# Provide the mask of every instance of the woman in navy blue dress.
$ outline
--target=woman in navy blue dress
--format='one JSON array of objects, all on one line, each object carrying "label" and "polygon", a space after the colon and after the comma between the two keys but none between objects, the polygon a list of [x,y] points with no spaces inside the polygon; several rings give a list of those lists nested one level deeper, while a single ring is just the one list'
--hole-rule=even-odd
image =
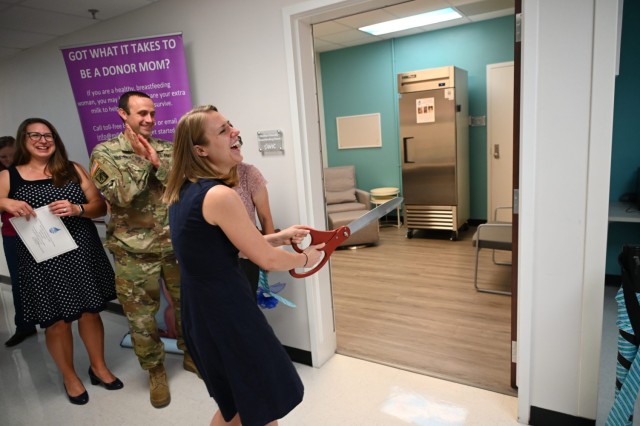
[{"label": "woman in navy blue dress", "polygon": [[294,242],[299,244],[309,231],[301,227],[295,226],[274,234],[262,236],[250,218],[239,196],[232,188],[238,181],[236,166],[243,159],[240,149],[239,133],[213,105],[196,108],[183,116],[177,126],[174,144],[174,159],[165,194],[165,201],[170,204],[169,214],[172,243],[180,265],[183,334],[188,348],[211,396],[216,400],[218,408],[210,425],[231,425],[256,426],[273,425],[302,401],[303,385],[292,363],[251,294],[250,285],[239,264],[238,249],[265,270],[286,270],[313,266],[322,258],[321,245],[307,247],[302,254],[275,248]]}]

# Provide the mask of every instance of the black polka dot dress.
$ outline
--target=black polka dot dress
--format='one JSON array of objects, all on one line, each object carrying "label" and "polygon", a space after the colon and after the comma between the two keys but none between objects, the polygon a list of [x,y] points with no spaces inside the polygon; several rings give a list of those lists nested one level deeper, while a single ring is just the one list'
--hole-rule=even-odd
[{"label": "black polka dot dress", "polygon": [[[61,218],[79,248],[42,262],[37,263],[21,240],[17,240],[18,268],[20,290],[24,307],[24,324],[37,324],[45,328],[60,320],[68,322],[76,320],[85,312],[97,313],[105,309],[107,302],[116,298],[114,272],[103,248],[96,227],[91,219],[73,216]],[[69,183],[59,188],[54,186],[51,179],[29,181],[23,180],[15,166],[9,169],[10,175],[10,187],[9,198],[27,202],[34,209],[47,205],[58,200],[68,200],[74,204],[86,204],[87,200],[79,184]]]}]

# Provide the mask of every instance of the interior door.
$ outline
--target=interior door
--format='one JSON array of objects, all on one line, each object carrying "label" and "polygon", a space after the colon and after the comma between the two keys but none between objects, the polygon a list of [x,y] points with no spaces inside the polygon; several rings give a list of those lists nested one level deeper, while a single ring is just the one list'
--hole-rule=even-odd
[{"label": "interior door", "polygon": [[[514,61],[487,65],[487,121],[488,187],[488,205],[487,219],[492,220],[497,207],[512,206],[513,184],[512,180],[513,168],[513,119],[514,63]],[[497,220],[504,222],[511,222],[512,218],[508,210],[499,210]]]},{"label": "interior door", "polygon": [[516,370],[517,344],[517,332],[518,272],[518,244],[519,220],[518,199],[517,194],[519,190],[519,169],[520,147],[520,106],[521,84],[521,39],[520,34],[521,22],[522,0],[515,0],[515,18],[514,63],[514,85],[513,130],[513,175],[512,179],[514,195],[512,223],[512,276],[511,289],[512,293],[511,300],[511,329],[512,351],[511,376],[511,386],[517,389]]}]

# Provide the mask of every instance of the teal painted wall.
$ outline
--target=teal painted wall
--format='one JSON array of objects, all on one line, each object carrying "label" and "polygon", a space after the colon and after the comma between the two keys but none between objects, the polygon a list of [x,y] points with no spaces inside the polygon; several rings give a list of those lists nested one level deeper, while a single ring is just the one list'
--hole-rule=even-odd
[{"label": "teal painted wall", "polygon": [[[397,112],[392,50],[394,46],[390,40],[351,48],[338,50],[321,54],[321,71],[325,121],[328,166],[356,165],[356,179],[359,187],[367,191],[377,187],[400,187],[400,162],[398,142]],[[382,147],[376,148],[338,149],[336,117],[358,115],[380,113]]]},{"label": "teal painted wall", "polygon": [[[640,166],[640,136],[637,123],[640,116],[640,56],[637,51],[640,43],[640,28],[637,24],[640,20],[640,2],[632,1],[624,2],[619,74],[616,78],[614,109],[612,150],[612,162],[610,188],[610,201],[617,201],[626,193],[635,192],[637,171]],[[620,268],[617,262],[617,257],[624,244],[640,244],[640,224],[622,223],[611,223],[609,227],[607,253],[606,274],[620,275]]]},{"label": "teal painted wall", "polygon": [[[513,16],[501,18],[360,46],[322,53],[320,57],[328,166],[335,166],[352,164],[356,165],[358,186],[366,190],[383,186],[401,187],[401,180],[397,102],[396,74],[409,71],[451,65],[467,70],[469,78],[469,100],[470,116],[486,115],[486,64],[513,61]],[[337,142],[336,117],[366,114],[381,113],[382,148],[338,149]],[[471,219],[487,220],[487,194],[486,127],[470,127]]]}]

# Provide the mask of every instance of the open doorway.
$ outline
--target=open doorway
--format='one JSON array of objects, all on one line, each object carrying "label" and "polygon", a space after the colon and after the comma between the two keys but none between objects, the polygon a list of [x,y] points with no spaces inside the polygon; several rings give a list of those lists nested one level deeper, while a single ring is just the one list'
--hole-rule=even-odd
[{"label": "open doorway", "polygon": [[[473,291],[473,270],[474,252],[470,241],[474,227],[454,243],[437,238],[406,240],[402,229],[381,228],[381,243],[376,247],[335,253],[332,263],[332,280],[338,344],[338,352],[508,394],[514,394],[509,378],[511,358],[510,319],[510,300],[505,296],[478,294]],[[362,86],[368,91],[367,108],[378,101],[362,81],[368,78],[379,79],[378,91],[395,94],[395,74],[403,67],[428,68],[427,62],[408,58],[410,49],[418,49],[419,42],[415,35],[409,43],[392,40],[361,48],[346,49],[320,56],[336,56],[335,72],[341,75],[339,83],[342,98],[335,102],[342,115],[357,115],[346,108],[359,100],[348,93],[348,86]],[[337,152],[329,145],[336,114],[323,115],[327,109],[321,106],[324,164],[329,166],[355,164],[357,169],[365,169],[379,160],[386,164],[384,168],[374,166],[375,174],[358,173],[358,185],[367,189],[384,186],[401,187],[399,168],[399,147],[391,141],[397,140],[397,128],[394,124],[383,128],[383,143],[381,148],[369,153],[359,150]],[[473,180],[472,189],[477,199],[474,218],[479,222],[487,220],[486,127],[478,126],[470,130],[478,135],[485,132],[484,139],[472,146],[473,153],[483,165],[477,175],[485,177]],[[470,25],[478,27],[477,31],[504,34],[504,27],[513,27],[513,16]],[[323,58],[319,57],[318,81],[321,102],[333,103],[335,99],[328,99],[326,79],[333,78],[331,68],[323,68]],[[395,122],[397,104],[386,97],[382,111],[361,111],[361,113],[380,112]],[[482,271],[489,280],[509,280],[509,269],[497,267],[494,271]],[[478,39],[469,28],[455,30],[456,38],[470,36],[471,44],[478,50]],[[487,57],[483,69],[488,63],[510,60],[513,56]],[[338,65],[346,57],[359,58],[360,64]],[[445,29],[434,35],[442,47]],[[360,79],[349,77],[355,66],[360,72]],[[513,55],[513,35],[511,31],[508,50]],[[482,87],[483,96],[476,104],[485,103],[486,89]],[[368,63],[361,59],[372,56],[378,59]],[[378,60],[384,55],[390,58],[388,63]],[[441,51],[431,48],[431,54],[442,55]],[[353,14],[346,19],[357,21]],[[456,62],[438,65],[460,65]],[[482,264],[492,265],[491,260]]]},{"label": "open doorway", "polygon": [[[523,13],[528,15],[527,25],[523,27],[523,37],[528,43],[522,48],[523,66],[521,148],[520,187],[519,207],[525,212],[520,221],[520,262],[518,270],[518,321],[519,343],[518,352],[519,420],[526,423],[529,419],[533,393],[542,394],[550,391],[562,410],[580,405],[579,414],[592,419],[593,384],[597,379],[593,367],[597,359],[595,348],[599,347],[598,326],[601,321],[601,283],[604,272],[602,247],[606,245],[606,230],[602,230],[602,221],[606,222],[607,185],[610,168],[608,155],[613,84],[611,69],[615,59],[614,38],[616,23],[612,13],[595,13],[590,9],[567,21],[566,14],[554,15],[555,2],[533,2],[523,4]],[[315,163],[321,155],[313,62],[311,24],[319,19],[360,2],[340,1],[285,10],[287,48],[292,54],[287,68],[291,77],[292,129],[301,139],[301,154],[296,157],[303,162],[299,175],[306,188],[318,189],[320,174]],[[588,169],[568,185],[559,188],[557,182],[565,176],[557,170],[547,170],[546,163],[565,164],[557,161],[559,152],[554,148],[565,143],[569,149],[560,152],[561,159]],[[579,116],[571,115],[571,125],[576,125],[590,139],[573,137],[574,127],[561,125],[567,121],[562,112],[566,106],[575,105],[575,95],[579,95],[585,113]],[[537,82],[552,82],[558,68],[575,71],[568,78],[578,83],[568,95],[560,84],[542,87]],[[309,194],[300,210],[304,219],[318,220],[316,204],[321,196]],[[577,228],[561,229],[555,215],[559,204],[563,211],[581,219]],[[544,34],[562,32],[566,28],[567,39],[585,49],[569,51]],[[556,363],[554,348],[548,346],[555,341],[572,343],[563,352],[566,362]],[[562,370],[542,368],[532,375],[532,365],[548,359],[561,366]],[[556,300],[551,311],[546,300],[553,298],[560,284],[566,285],[565,299]],[[540,205],[540,198],[535,196],[541,188],[557,197]],[[547,281],[536,274],[549,268],[559,271],[555,278]],[[324,306],[314,304],[317,315],[323,326],[328,319]],[[612,1],[595,2],[607,12],[617,11]],[[575,255],[570,262],[561,252],[565,249]],[[548,226],[548,232],[541,236],[538,231],[540,225]],[[581,303],[564,303],[577,295]],[[584,241],[573,252],[574,241]],[[572,1],[565,10],[579,6]],[[593,51],[594,55],[582,55],[583,51]],[[605,30],[594,33],[594,26]],[[580,333],[570,333],[578,326]],[[588,312],[589,316],[580,316],[580,312]],[[576,275],[588,280],[575,280]],[[573,209],[576,203],[584,208]],[[579,378],[578,382],[564,378]],[[589,202],[584,202],[588,192]],[[558,373],[563,380],[558,383]]]}]

